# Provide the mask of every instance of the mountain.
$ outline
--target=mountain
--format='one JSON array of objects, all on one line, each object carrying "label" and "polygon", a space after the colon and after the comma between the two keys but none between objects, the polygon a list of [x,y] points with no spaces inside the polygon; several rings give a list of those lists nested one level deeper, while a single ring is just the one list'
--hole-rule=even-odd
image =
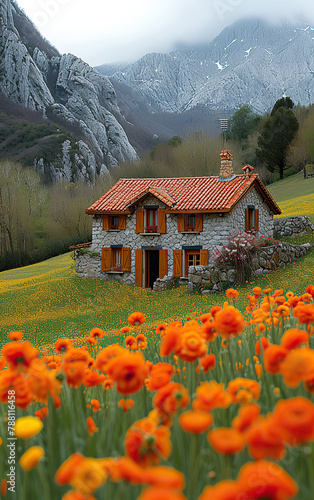
[{"label": "mountain", "polygon": [[[129,141],[123,126],[127,123],[118,106],[115,92],[110,80],[80,59],[70,54],[62,55],[44,39],[24,13],[13,0],[1,0],[0,7],[0,93],[7,110],[2,116],[4,126],[10,115],[10,101],[13,114],[19,105],[40,115],[49,121],[61,127],[54,127],[52,134],[46,129],[46,141],[53,136],[53,144],[57,145],[57,150],[47,159],[37,154],[33,161],[38,170],[49,174],[52,180],[63,177],[71,181],[84,176],[92,182],[96,174],[106,172],[108,167],[113,167],[126,160],[133,160],[137,158],[137,153]],[[31,138],[40,130],[35,128],[34,116],[32,116],[34,127],[28,130]],[[5,150],[9,137],[3,135],[5,141],[1,148]],[[21,126],[18,122],[10,125],[17,130]]]},{"label": "mountain", "polygon": [[[110,79],[115,88],[122,84],[133,90],[140,98],[144,99],[152,112],[183,113],[198,106],[205,106],[211,110],[231,112],[248,103],[255,112],[262,113],[269,111],[276,100],[284,95],[290,96],[294,102],[309,105],[314,101],[314,28],[309,26],[293,27],[287,25],[275,26],[259,19],[243,19],[227,27],[210,43],[190,49],[179,50],[169,53],[152,53],[146,55],[136,62],[120,67],[113,74],[111,65]],[[106,72],[106,66],[96,68],[102,72]]]}]

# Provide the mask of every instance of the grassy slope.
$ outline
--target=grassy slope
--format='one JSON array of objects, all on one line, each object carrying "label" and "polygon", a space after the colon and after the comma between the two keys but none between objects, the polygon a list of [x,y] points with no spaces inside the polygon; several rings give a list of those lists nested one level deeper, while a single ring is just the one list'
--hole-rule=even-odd
[{"label": "grassy slope", "polygon": [[275,183],[267,187],[274,198],[279,205],[282,211],[280,217],[298,215],[308,215],[314,223],[314,177],[304,179],[303,172],[299,172],[299,173],[289,177],[281,181]]},{"label": "grassy slope", "polygon": [[[0,345],[6,341],[6,334],[12,330],[22,330],[25,334],[25,338],[33,339],[39,346],[51,342],[57,338],[63,336],[84,338],[96,324],[112,335],[119,335],[120,327],[127,325],[127,318],[130,313],[137,310],[143,311],[147,318],[147,331],[159,322],[168,322],[178,317],[184,321],[188,318],[194,318],[209,310],[213,304],[222,304],[225,298],[222,294],[198,295],[188,295],[184,289],[175,289],[161,294],[118,283],[110,284],[98,279],[82,279],[75,277],[74,262],[69,253],[31,266],[0,273],[0,324],[1,332]],[[253,281],[240,289],[239,308],[244,309],[246,302],[246,296],[254,286],[290,289],[295,293],[302,293],[307,285],[314,282],[314,256],[313,252],[296,263]],[[294,209],[293,216],[298,209],[298,202],[289,199],[292,193],[303,201],[311,196],[311,191],[314,187],[314,178],[304,182],[299,174],[288,179],[270,186],[270,190],[282,208],[285,216],[284,204],[288,201]],[[310,207],[309,215],[314,217],[314,203]]]}]

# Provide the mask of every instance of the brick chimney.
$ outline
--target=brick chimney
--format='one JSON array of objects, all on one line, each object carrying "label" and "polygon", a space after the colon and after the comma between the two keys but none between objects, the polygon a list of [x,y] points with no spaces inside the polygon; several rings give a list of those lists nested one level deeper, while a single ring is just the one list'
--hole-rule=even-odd
[{"label": "brick chimney", "polygon": [[233,169],[232,164],[233,157],[230,151],[226,150],[225,150],[220,153],[221,162],[220,172],[219,179],[221,181],[228,181],[234,178],[235,176]]}]

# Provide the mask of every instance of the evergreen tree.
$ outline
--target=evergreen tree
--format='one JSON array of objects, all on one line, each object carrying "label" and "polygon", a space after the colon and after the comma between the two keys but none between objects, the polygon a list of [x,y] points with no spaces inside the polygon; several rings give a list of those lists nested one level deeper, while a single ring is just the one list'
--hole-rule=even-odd
[{"label": "evergreen tree", "polygon": [[283,106],[279,106],[273,115],[272,115],[266,119],[262,127],[258,141],[259,149],[256,150],[256,154],[261,160],[265,162],[266,168],[272,172],[276,171],[278,172],[281,180],[283,177],[284,170],[288,168],[286,161],[287,152],[290,144],[294,138],[299,128],[299,124],[297,119],[291,109],[287,109]]},{"label": "evergreen tree", "polygon": [[240,109],[235,112],[232,116],[229,123],[229,128],[227,134],[227,140],[235,140],[240,142],[246,140],[251,133],[256,129],[259,121],[259,116],[254,113],[251,109],[249,105],[243,105]]}]

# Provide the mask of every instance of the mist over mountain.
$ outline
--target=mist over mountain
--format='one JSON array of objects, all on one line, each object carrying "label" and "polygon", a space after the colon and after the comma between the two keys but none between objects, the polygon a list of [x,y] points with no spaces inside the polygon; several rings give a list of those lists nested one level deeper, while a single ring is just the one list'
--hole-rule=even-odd
[{"label": "mist over mountain", "polygon": [[[152,53],[146,55],[134,63],[118,67],[114,73],[112,64],[108,74],[114,87],[122,83],[138,93],[142,97],[153,112],[183,113],[198,106],[205,106],[212,110],[220,112],[225,109],[228,113],[248,103],[255,112],[262,113],[269,111],[277,99],[285,95],[290,96],[295,103],[306,105],[313,103],[314,87],[314,28],[305,25],[296,27],[286,25],[280,26],[271,25],[260,19],[243,19],[227,27],[210,43],[193,48],[179,50],[169,53]],[[96,68],[105,75],[108,68],[104,65]]]}]

